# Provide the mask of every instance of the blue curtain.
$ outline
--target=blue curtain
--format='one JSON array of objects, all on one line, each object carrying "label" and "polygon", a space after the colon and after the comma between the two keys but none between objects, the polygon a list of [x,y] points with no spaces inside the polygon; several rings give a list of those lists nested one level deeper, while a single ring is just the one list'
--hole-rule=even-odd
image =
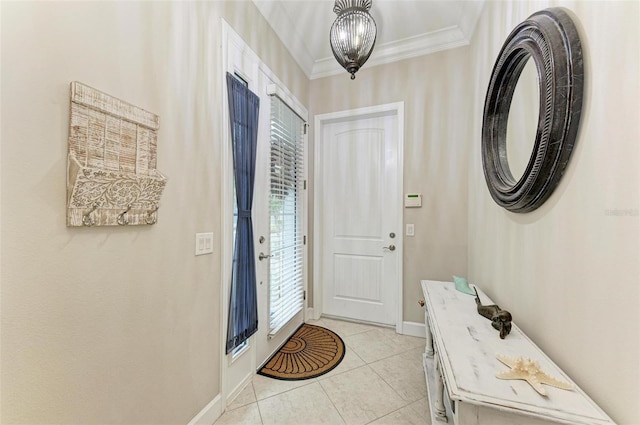
[{"label": "blue curtain", "polygon": [[255,261],[251,213],[255,175],[259,104],[259,97],[248,89],[242,81],[227,72],[227,80],[234,172],[238,213],[235,238],[227,335],[226,352],[228,354],[254,334],[258,328]]}]

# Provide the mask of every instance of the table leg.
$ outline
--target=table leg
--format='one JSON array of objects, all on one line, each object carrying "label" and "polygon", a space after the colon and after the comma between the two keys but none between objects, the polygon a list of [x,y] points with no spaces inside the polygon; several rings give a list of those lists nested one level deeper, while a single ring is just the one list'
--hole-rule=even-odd
[{"label": "table leg", "polygon": [[427,312],[425,311],[425,328],[426,343],[425,352],[428,357],[433,357],[434,355],[433,343],[433,339],[428,316]]},{"label": "table leg", "polygon": [[439,357],[437,352],[435,353],[434,364],[436,373],[435,376],[436,389],[435,392],[435,414],[436,420],[444,422],[448,422],[445,409],[444,402],[444,385],[442,376],[440,368]]}]

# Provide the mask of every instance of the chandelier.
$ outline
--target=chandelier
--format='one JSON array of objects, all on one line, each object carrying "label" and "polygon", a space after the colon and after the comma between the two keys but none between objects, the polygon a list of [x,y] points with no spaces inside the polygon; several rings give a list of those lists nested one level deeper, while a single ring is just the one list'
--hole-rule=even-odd
[{"label": "chandelier", "polygon": [[333,54],[338,63],[351,74],[351,80],[355,79],[355,74],[368,59],[373,49],[375,43],[377,30],[375,21],[368,12],[372,4],[372,0],[335,0],[333,11],[338,15],[330,30],[330,43]]}]

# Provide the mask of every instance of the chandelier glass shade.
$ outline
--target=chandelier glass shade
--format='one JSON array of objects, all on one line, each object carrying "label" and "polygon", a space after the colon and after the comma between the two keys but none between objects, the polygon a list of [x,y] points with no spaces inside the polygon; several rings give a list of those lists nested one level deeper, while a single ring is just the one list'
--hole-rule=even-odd
[{"label": "chandelier glass shade", "polygon": [[330,43],[333,54],[338,63],[351,74],[351,79],[355,79],[355,74],[368,59],[374,47],[377,32],[376,23],[368,12],[372,4],[372,0],[336,0],[333,11],[338,15],[330,30]]}]

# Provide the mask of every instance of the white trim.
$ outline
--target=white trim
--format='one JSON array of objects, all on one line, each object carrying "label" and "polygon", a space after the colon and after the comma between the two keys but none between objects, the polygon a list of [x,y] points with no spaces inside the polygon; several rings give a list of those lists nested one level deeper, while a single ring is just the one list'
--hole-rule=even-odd
[{"label": "white trim", "polygon": [[[280,99],[284,103],[297,115],[306,123],[308,120],[308,113],[305,107],[293,96],[289,92],[284,90],[283,88],[276,84],[269,84],[266,91],[267,95],[274,95]],[[266,75],[271,79],[269,75],[265,72]]]},{"label": "white trim", "polygon": [[[420,35],[398,40],[375,47],[371,56],[362,69],[369,68],[380,65],[387,64],[411,58],[463,46],[470,44],[470,40],[465,37],[463,31],[457,26],[453,26],[447,28]],[[314,79],[321,78],[346,72],[343,68],[341,68],[333,57],[328,57],[315,61],[310,79]]]},{"label": "white trim", "polygon": [[[221,349],[222,359],[220,380],[222,411],[255,374],[258,352],[256,334],[249,339],[247,347],[234,357],[225,354],[229,294],[230,290],[232,255],[231,251],[232,243],[233,191],[233,168],[230,144],[229,118],[226,81],[226,72],[239,74],[247,81],[250,89],[256,93],[266,88],[258,83],[263,75],[276,86],[273,89],[281,99],[294,106],[292,109],[306,121],[308,120],[308,111],[273,72],[262,62],[260,58],[244,41],[225,20],[220,18],[222,34],[221,43],[222,65],[223,74],[221,79],[222,123],[222,153],[220,159],[220,166],[222,171],[221,248],[221,297],[220,302],[221,322]],[[305,135],[305,175],[308,180],[308,135]],[[305,244],[304,251],[304,268],[308,271],[308,250]],[[229,379],[240,379],[240,384],[231,389]],[[304,197],[304,210],[308,209],[308,190]],[[308,277],[306,272],[304,278],[304,291],[308,290]],[[305,213],[305,234],[308,235],[308,225]],[[236,373],[236,377],[231,378],[231,372]],[[230,369],[233,363],[236,369]]]},{"label": "white trim", "polygon": [[[305,109],[305,116],[303,117],[305,121],[304,148],[304,164],[303,162],[305,180],[306,184],[304,192],[303,203],[304,213],[304,234],[306,239],[304,246],[303,274],[304,290],[303,324],[307,317],[314,317],[308,315],[309,297],[308,299],[309,289],[309,267],[310,263],[309,252],[310,241],[309,216],[309,211],[310,176],[309,173],[310,166],[309,157],[309,137],[310,133],[308,111]],[[313,308],[310,309],[313,313]]]},{"label": "white trim", "polygon": [[308,318],[308,320],[316,320],[320,319],[320,318],[319,314],[318,317],[315,317],[315,311],[313,307],[307,307],[305,313],[305,322]]},{"label": "white trim", "polygon": [[[290,52],[292,57],[298,64],[307,77],[311,76],[314,66],[314,59],[302,39],[298,34],[294,23],[282,5],[281,1],[259,1],[253,0],[254,4],[285,47]],[[327,43],[328,41],[328,27],[327,29]]]},{"label": "white trim", "polygon": [[230,392],[225,401],[225,406],[228,406],[246,387],[251,381],[253,377],[254,373],[248,375]]},{"label": "white trim", "polygon": [[[250,339],[246,341],[241,345],[242,346],[237,347],[229,354],[231,357],[231,364],[238,360],[246,353],[251,351],[251,348],[250,343],[251,339]],[[240,348],[239,350],[237,349]]]},{"label": "white trim", "polygon": [[484,7],[485,1],[481,0],[479,1],[471,1],[463,2],[462,6],[462,14],[460,18],[459,25],[460,29],[464,35],[465,38],[470,42],[472,38],[480,16]]},{"label": "white trim", "polygon": [[403,335],[425,338],[425,323],[405,321],[403,324]]},{"label": "white trim", "polygon": [[211,425],[221,416],[223,411],[221,402],[222,400],[221,394],[217,394],[215,398],[208,403],[191,421],[189,421],[188,425]]},{"label": "white trim", "polygon": [[[258,66],[259,58],[244,42],[241,38],[224,19],[220,19],[221,23],[222,37],[221,49],[222,57],[221,99],[222,105],[222,154],[220,158],[220,166],[222,171],[221,242],[221,296],[220,300],[221,322],[221,367],[220,382],[222,411],[226,408],[228,401],[237,395],[236,390],[255,374],[256,352],[254,336],[248,340],[248,346],[235,356],[225,353],[232,261],[233,195],[233,170],[232,153],[230,147],[229,114],[227,96],[226,72],[240,74],[254,92],[258,83],[259,70]],[[234,363],[237,375],[244,376],[240,380],[240,384],[233,389],[229,388],[231,376],[229,370]],[[238,370],[243,363],[247,369]]]},{"label": "white trim", "polygon": [[326,314],[324,314],[320,317],[334,320],[367,325],[390,329],[396,329],[394,325],[390,325],[382,323],[373,322],[355,319]]},{"label": "white trim", "polygon": [[[321,151],[320,147],[321,133],[324,124],[356,117],[361,118],[394,112],[397,117],[398,129],[398,168],[400,175],[398,179],[398,193],[402,196],[404,192],[402,171],[404,167],[404,101],[393,103],[316,115],[314,119],[314,185],[321,180]],[[314,229],[313,286],[314,312],[318,320],[323,313],[323,293],[322,286],[323,278],[321,269],[322,239],[322,218],[319,213],[322,209],[322,202],[320,190],[314,189]],[[403,278],[403,238],[399,236],[397,245],[398,277],[399,281],[397,299],[396,326],[396,333],[403,334],[403,289],[404,285]],[[403,221],[404,209],[401,202],[398,206],[400,210],[397,226],[398,234],[402,236],[404,227]]]},{"label": "white trim", "polygon": [[403,332],[403,315],[404,311],[403,304],[404,274],[403,276],[404,252],[403,232],[404,226],[404,209],[402,200],[404,196],[404,178],[403,174],[404,166],[404,102],[396,102],[393,106],[396,110],[398,126],[398,138],[397,165],[399,172],[399,176],[397,186],[397,192],[401,197],[398,208],[400,209],[397,226],[399,238],[398,253],[398,277],[399,281],[398,296],[398,307],[397,315],[396,332],[402,334]]},{"label": "white trim", "polygon": [[348,119],[355,117],[360,117],[384,115],[384,114],[389,112],[398,111],[398,115],[399,117],[403,116],[404,106],[404,101],[397,102],[353,109],[321,114],[315,116],[315,131],[314,135],[319,135],[319,125],[323,123],[329,123],[333,121],[338,121]]},{"label": "white trim", "polygon": [[221,330],[220,334],[221,346],[220,389],[222,402],[221,411],[226,407],[226,396],[228,375],[227,371],[233,360],[233,356],[230,357],[225,353],[228,315],[228,305],[230,286],[231,266],[230,253],[232,244],[231,240],[232,236],[228,229],[231,224],[229,216],[229,209],[233,202],[233,196],[231,188],[232,177],[231,165],[229,160],[231,153],[228,145],[229,135],[229,114],[227,102],[224,101],[224,95],[227,91],[226,82],[226,73],[229,68],[228,59],[230,38],[231,40],[230,28],[226,22],[221,18],[222,44],[221,42],[223,72],[221,80],[222,106],[222,153],[220,157],[220,165],[222,174],[221,195],[222,199],[221,212],[221,235],[220,239],[221,271],[221,292],[220,296]]},{"label": "white trim", "polygon": [[[233,201],[233,195],[229,196],[230,178],[230,165],[228,159],[231,154],[228,145],[229,131],[228,124],[229,120],[228,105],[225,105],[224,98],[226,91],[226,72],[228,68],[228,61],[229,25],[221,18],[221,38],[222,74],[220,83],[222,98],[222,123],[221,136],[222,146],[220,158],[221,180],[221,195],[222,201],[220,218],[221,222],[220,248],[221,263],[220,308],[220,346],[221,350],[220,371],[220,396],[226,392],[227,371],[229,363],[229,359],[225,352],[228,314],[229,284],[228,280],[231,275],[231,268],[228,264],[230,256],[231,236],[227,229],[230,224],[228,207]],[[221,406],[221,410],[225,409],[226,405]]]},{"label": "white trim", "polygon": [[[267,78],[272,84],[267,85],[266,92],[269,95],[273,94],[279,97],[283,101],[303,120],[305,125],[308,125],[308,120],[309,114],[307,109],[276,75],[261,61],[259,61],[259,69]],[[303,168],[304,180],[307,181],[307,188],[303,193],[302,202],[304,235],[309,239],[308,217],[309,171],[309,136],[307,131],[303,136]],[[307,271],[309,268],[308,247],[308,243],[303,245],[303,291],[308,292],[308,275]],[[286,328],[293,322],[290,320],[275,332],[268,332],[269,339],[282,329]],[[305,299],[302,311],[302,323],[304,323],[305,317],[305,307],[308,303]],[[273,352],[266,357],[265,362],[279,349],[279,347],[274,347]],[[297,328],[297,326],[291,330],[291,335]]]},{"label": "white trim", "polygon": [[[462,46],[469,45],[478,20],[484,6],[485,0],[463,2],[461,13],[457,24],[446,28],[382,44],[376,45],[372,54],[364,67],[372,67]],[[315,60],[305,44],[302,37],[297,33],[295,18],[288,15],[281,1],[263,1],[253,0],[254,4],[309,79],[314,79],[345,73],[332,56]]]}]

